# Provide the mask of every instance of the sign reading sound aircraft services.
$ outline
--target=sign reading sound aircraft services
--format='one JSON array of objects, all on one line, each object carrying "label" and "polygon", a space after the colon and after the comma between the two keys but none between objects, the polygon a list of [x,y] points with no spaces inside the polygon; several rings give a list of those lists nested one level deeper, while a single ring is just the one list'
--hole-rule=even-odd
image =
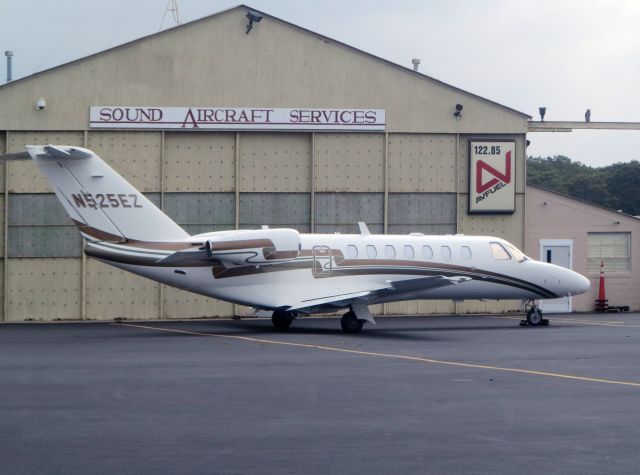
[{"label": "sign reading sound aircraft services", "polygon": [[469,213],[513,213],[515,209],[515,181],[516,177],[515,170],[515,141],[471,141],[469,145],[470,169],[469,183],[470,187],[469,198]]},{"label": "sign reading sound aircraft services", "polygon": [[303,108],[235,108],[200,106],[194,107],[120,106],[90,106],[89,128],[167,129],[236,130],[304,130],[327,131],[385,131],[385,110],[373,109],[325,109]]}]

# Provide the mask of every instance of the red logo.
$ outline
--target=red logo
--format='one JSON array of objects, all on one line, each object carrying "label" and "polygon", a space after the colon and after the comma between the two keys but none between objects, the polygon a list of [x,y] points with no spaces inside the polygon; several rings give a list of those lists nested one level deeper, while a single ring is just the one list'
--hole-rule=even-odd
[{"label": "red logo", "polygon": [[[506,184],[510,183],[511,179],[511,151],[506,152],[506,171],[504,174],[494,168],[482,160],[477,160],[476,177],[476,193],[482,193],[502,181]],[[483,170],[485,170],[493,176],[489,181],[483,183]]]}]

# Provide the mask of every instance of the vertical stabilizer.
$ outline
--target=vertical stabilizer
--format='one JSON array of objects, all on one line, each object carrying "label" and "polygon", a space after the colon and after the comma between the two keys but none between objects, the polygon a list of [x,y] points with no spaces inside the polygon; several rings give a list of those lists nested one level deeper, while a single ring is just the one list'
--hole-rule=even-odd
[{"label": "vertical stabilizer", "polygon": [[187,233],[121,176],[90,150],[77,147],[50,146],[27,146],[27,151],[46,176],[53,190],[69,215],[77,225],[85,238],[91,240],[118,242],[156,242],[177,241],[190,237]]}]

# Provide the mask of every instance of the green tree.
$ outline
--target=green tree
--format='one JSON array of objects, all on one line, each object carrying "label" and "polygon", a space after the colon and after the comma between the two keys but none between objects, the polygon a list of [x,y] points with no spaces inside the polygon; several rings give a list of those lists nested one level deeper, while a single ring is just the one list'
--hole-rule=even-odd
[{"label": "green tree", "polygon": [[635,160],[628,163],[617,163],[605,167],[595,168],[576,162],[565,156],[555,156],[553,157],[531,157],[527,159],[527,183],[533,185],[579,198],[593,203],[633,215],[640,215],[640,162]]}]

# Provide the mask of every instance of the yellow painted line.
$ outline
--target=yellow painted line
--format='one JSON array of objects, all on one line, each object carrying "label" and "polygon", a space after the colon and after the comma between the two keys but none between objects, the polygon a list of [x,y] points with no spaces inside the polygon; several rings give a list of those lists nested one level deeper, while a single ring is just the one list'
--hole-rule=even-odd
[{"label": "yellow painted line", "polygon": [[113,325],[124,326],[149,330],[198,336],[203,336],[246,341],[257,343],[312,349],[367,356],[371,356],[417,362],[442,365],[507,372],[572,380],[628,386],[640,388],[640,383],[634,382],[593,378],[557,373],[477,364],[456,362],[419,357],[357,350],[310,344],[287,342],[283,341],[224,334],[195,332],[186,330],[170,329],[137,324],[118,323]]}]

